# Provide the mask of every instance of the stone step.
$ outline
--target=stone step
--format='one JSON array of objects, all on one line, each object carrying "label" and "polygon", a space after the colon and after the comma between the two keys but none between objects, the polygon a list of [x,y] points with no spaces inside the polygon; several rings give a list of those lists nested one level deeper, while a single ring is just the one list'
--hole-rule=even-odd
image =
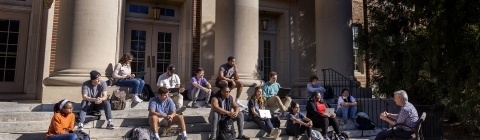
[{"label": "stone step", "polygon": [[[0,133],[5,133],[26,132],[47,131],[51,121],[25,121],[23,122],[0,122]],[[207,132],[211,130],[210,125],[208,121],[208,116],[185,116],[185,120],[186,124],[187,132]],[[113,124],[117,127],[143,126],[149,126],[148,118],[116,118],[112,119]],[[84,124],[84,129],[102,128],[106,128],[107,121],[103,120],[97,120]],[[262,128],[252,121],[244,121],[244,129],[260,129]],[[348,124],[346,125],[340,125],[340,130],[356,130],[356,124]],[[284,128],[287,120],[280,120],[281,124],[280,123],[280,128]]]},{"label": "stone step", "polygon": [[[89,134],[92,139],[102,140],[117,139],[121,139],[129,131],[134,127],[120,127],[113,130],[97,128],[83,130]],[[34,139],[38,140],[45,139],[45,132],[41,132],[37,131],[38,132],[30,132],[24,133],[20,132],[16,133],[0,133],[0,139],[5,140],[13,139],[22,140],[29,140]],[[273,139],[273,137],[263,137],[267,135],[263,130],[257,129],[244,129],[244,134],[253,139]],[[196,140],[204,139],[208,139],[210,135],[210,132],[188,133],[187,131],[189,139]],[[344,132],[351,138],[362,138],[362,130],[349,130]],[[375,136],[382,129],[378,129],[374,130],[363,130],[363,137]],[[281,128],[282,132],[281,135],[281,139],[293,139],[293,137],[286,135],[285,129]],[[169,137],[161,137],[162,140],[171,140],[180,138],[182,136],[173,136]],[[306,139],[306,137],[302,135],[302,139]],[[364,138],[367,139],[372,139],[370,138]]]},{"label": "stone step", "polygon": [[[8,102],[0,102],[0,113],[3,112],[32,112],[45,111],[50,112],[48,111],[53,111],[54,104],[48,104],[32,103],[28,103]],[[131,100],[127,100],[127,104],[125,110],[136,109],[147,109],[148,107],[148,101],[146,101],[136,104],[132,104]],[[306,100],[302,99],[293,99],[292,101],[298,103],[302,105],[306,104]],[[74,110],[77,111],[81,109],[81,107],[80,103],[74,103]],[[247,105],[248,101],[249,100],[240,100],[241,104]],[[190,105],[188,104],[192,101],[186,100],[185,100],[183,104],[185,106]],[[206,102],[204,101],[197,101],[197,103],[202,105]]]}]

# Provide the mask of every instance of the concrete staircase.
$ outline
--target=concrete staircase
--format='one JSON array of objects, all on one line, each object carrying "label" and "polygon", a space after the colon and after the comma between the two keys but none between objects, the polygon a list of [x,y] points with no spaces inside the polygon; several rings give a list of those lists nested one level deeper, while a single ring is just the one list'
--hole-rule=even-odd
[{"label": "concrete staircase", "polygon": [[[26,103],[6,102],[0,102],[0,140],[39,140],[46,139],[45,134],[50,124],[50,121],[53,114],[53,104]],[[122,139],[125,134],[135,126],[140,126],[148,128],[147,110],[148,106],[148,102],[142,102],[132,108],[129,102],[125,110],[112,111],[113,123],[117,127],[113,130],[106,129],[106,123],[104,115],[99,120],[90,122],[85,125],[84,131],[89,134],[92,139],[101,140],[117,140]],[[201,140],[208,139],[210,134],[211,129],[208,121],[208,117],[210,112],[210,108],[188,108],[184,113],[188,135],[189,139],[196,140]],[[357,130],[355,125],[342,125],[341,129],[347,133],[351,139],[373,139],[376,134],[382,130]],[[253,140],[274,139],[273,137],[263,137],[267,135],[260,127],[253,122],[245,122],[244,129],[244,134],[248,136]],[[285,126],[286,120],[281,120],[281,136],[277,139],[288,140],[295,138],[286,135]],[[300,103],[302,112],[305,113],[305,99],[294,99],[294,101]],[[161,137],[162,140],[172,140],[181,139],[181,136],[173,136],[169,137]],[[74,111],[80,110],[80,103],[74,103]],[[246,99],[241,101],[246,105]],[[188,105],[188,101],[185,101],[184,105]],[[304,135],[301,139],[307,139]],[[329,131],[333,130],[330,126]]]}]

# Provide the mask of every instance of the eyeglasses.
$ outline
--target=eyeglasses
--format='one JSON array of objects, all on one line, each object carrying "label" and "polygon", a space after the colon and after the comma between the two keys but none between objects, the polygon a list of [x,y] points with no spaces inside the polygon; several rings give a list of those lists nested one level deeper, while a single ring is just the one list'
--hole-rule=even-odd
[{"label": "eyeglasses", "polygon": [[300,108],[298,107],[291,107],[294,108]]}]

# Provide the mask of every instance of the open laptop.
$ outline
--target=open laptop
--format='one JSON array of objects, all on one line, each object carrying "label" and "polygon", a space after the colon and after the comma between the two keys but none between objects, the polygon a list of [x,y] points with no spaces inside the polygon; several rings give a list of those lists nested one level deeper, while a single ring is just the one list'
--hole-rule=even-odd
[{"label": "open laptop", "polygon": [[259,109],[259,114],[261,118],[271,118],[270,110]]},{"label": "open laptop", "polygon": [[326,108],[325,114],[329,115],[329,116],[335,113],[334,110],[335,112],[335,108]]},{"label": "open laptop", "polygon": [[147,72],[141,71],[139,73],[135,75],[135,78],[139,78],[140,79],[144,77]]},{"label": "open laptop", "polygon": [[292,88],[280,88],[277,94],[277,96],[281,97],[285,97],[288,96],[291,89]]}]

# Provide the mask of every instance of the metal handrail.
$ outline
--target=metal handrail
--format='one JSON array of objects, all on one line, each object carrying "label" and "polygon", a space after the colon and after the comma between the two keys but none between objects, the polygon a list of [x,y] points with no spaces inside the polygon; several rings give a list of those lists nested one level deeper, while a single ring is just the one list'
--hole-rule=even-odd
[{"label": "metal handrail", "polygon": [[[357,103],[361,103],[358,107],[357,105],[358,111],[356,112],[364,112],[369,115],[370,120],[378,127],[382,129],[388,128],[388,123],[378,118],[379,114],[384,111],[388,111],[389,103],[385,100],[372,93],[368,93],[366,89],[360,87],[361,84],[357,81],[350,79],[336,71],[332,69],[322,69],[323,75],[323,84],[325,88],[330,87],[334,90],[334,98],[341,96],[341,91],[345,88],[349,90],[350,95],[352,95],[357,101]],[[372,100],[373,98],[378,99],[378,101]],[[368,103],[367,100],[371,100]]]}]

